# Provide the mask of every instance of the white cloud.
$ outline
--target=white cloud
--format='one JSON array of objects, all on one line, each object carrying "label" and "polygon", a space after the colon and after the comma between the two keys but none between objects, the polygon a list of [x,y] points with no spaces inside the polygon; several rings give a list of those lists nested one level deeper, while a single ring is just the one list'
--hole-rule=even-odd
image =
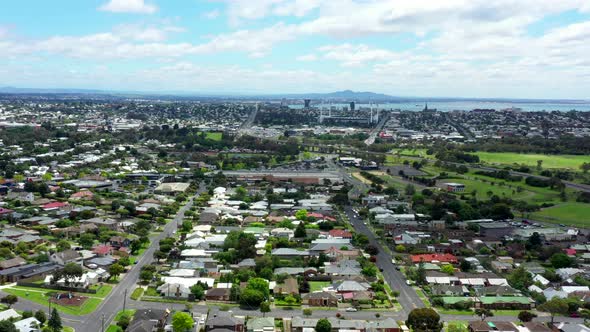
[{"label": "white cloud", "polygon": [[109,2],[98,8],[102,11],[107,11],[117,13],[130,13],[151,14],[155,13],[158,9],[156,5],[148,4],[143,0],[109,0]]},{"label": "white cloud", "polygon": [[305,54],[307,55],[303,55],[296,57],[297,62],[298,61],[307,62],[310,62],[318,60],[318,59],[317,55],[313,54]]},{"label": "white cloud", "polygon": [[211,11],[203,13],[203,15],[202,16],[208,19],[215,19],[219,17],[221,13],[220,12],[220,11],[216,9]]}]

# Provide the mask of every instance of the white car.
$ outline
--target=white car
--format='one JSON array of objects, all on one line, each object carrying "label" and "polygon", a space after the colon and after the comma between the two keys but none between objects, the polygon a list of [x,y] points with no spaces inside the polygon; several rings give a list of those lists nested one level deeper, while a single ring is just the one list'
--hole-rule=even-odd
[{"label": "white car", "polygon": [[353,307],[350,307],[348,308],[344,311],[349,312],[356,312],[359,310]]}]

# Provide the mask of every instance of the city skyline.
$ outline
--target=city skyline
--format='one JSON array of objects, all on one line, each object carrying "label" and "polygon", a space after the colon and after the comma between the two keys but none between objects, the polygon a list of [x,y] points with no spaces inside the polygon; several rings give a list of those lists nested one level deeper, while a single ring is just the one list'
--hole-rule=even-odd
[{"label": "city skyline", "polygon": [[444,1],[328,1],[306,0],[220,1],[95,0],[43,3],[24,1],[7,3],[0,15],[0,49],[4,63],[0,70],[0,86],[99,89],[104,90],[260,94],[327,92],[349,89],[405,96],[540,98],[587,99],[590,88],[590,4],[586,1]]}]

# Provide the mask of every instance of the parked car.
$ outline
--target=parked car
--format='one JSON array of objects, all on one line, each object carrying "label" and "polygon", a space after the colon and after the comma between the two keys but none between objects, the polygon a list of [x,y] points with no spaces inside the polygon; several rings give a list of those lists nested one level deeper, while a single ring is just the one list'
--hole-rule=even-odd
[{"label": "parked car", "polygon": [[349,312],[356,312],[359,310],[353,307],[349,307],[344,311]]}]

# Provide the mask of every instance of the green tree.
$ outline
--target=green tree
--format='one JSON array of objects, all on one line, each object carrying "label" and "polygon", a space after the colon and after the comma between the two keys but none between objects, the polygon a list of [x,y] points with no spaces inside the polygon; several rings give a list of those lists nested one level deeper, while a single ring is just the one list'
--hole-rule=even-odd
[{"label": "green tree", "polygon": [[111,265],[108,270],[110,275],[115,279],[117,279],[120,274],[124,272],[124,267],[118,263],[114,263],[116,264]]},{"label": "green tree", "polygon": [[528,287],[532,285],[533,283],[532,277],[530,273],[522,266],[520,266],[512,272],[507,276],[507,280],[512,287],[519,290],[523,291],[527,291]]},{"label": "green tree", "polygon": [[430,308],[418,308],[412,310],[408,316],[406,324],[415,331],[422,331],[437,332],[441,331],[442,327],[442,323],[440,321],[440,316],[437,312]]},{"label": "green tree", "polygon": [[[60,273],[63,277],[65,280],[66,285],[70,283],[71,280],[82,277],[82,276],[84,272],[82,266],[79,265],[75,263],[67,263],[64,267],[60,272]],[[54,278],[55,280],[59,280],[59,278]]]},{"label": "green tree", "polygon": [[554,317],[557,315],[566,315],[568,312],[568,304],[566,300],[559,298],[555,297],[541,305],[537,308],[541,311],[548,312],[551,314],[551,323],[554,324]]},{"label": "green tree", "polygon": [[15,327],[14,323],[9,320],[3,320],[1,321],[0,322],[0,331],[5,332],[19,332],[19,330]]},{"label": "green tree", "polygon": [[57,310],[58,309],[53,308],[49,319],[47,323],[48,327],[50,328],[52,332],[61,332],[62,328],[63,328],[61,318]]},{"label": "green tree", "polygon": [[421,261],[418,265],[418,266],[415,273],[415,278],[416,284],[421,285],[427,284],[426,283],[426,271],[424,267],[424,263]]},{"label": "green tree", "polygon": [[88,249],[92,248],[94,241],[96,237],[94,234],[90,233],[85,233],[81,235],[78,241],[78,242],[83,248]]},{"label": "green tree", "polygon": [[412,184],[408,184],[405,188],[405,194],[408,196],[410,196],[414,195],[416,191],[415,188]]},{"label": "green tree", "polygon": [[450,264],[446,264],[441,267],[441,272],[451,275],[453,275],[455,271],[454,267]]},{"label": "green tree", "polygon": [[0,299],[0,302],[6,304],[9,308],[18,301],[18,297],[15,295],[9,294]]},{"label": "green tree", "polygon": [[557,253],[553,255],[552,255],[550,259],[550,263],[551,263],[553,267],[557,269],[562,268],[570,267],[574,262],[574,260],[566,254],[564,253]]},{"label": "green tree", "polygon": [[42,324],[43,324],[47,321],[47,317],[44,311],[43,310],[39,310],[35,312],[34,317]]},{"label": "green tree", "polygon": [[529,311],[520,311],[518,315],[518,319],[522,322],[528,322],[532,321],[533,318],[537,317],[537,315]]},{"label": "green tree", "polygon": [[262,314],[263,312],[263,317],[265,317],[265,314],[271,311],[270,303],[267,301],[260,303],[260,310]]},{"label": "green tree", "polygon": [[325,318],[321,318],[323,319],[319,319],[317,323],[316,322],[315,331],[318,332],[331,332],[332,328],[332,326],[329,320]]},{"label": "green tree", "polygon": [[395,251],[400,253],[404,253],[406,251],[406,247],[404,245],[400,244],[395,246]]},{"label": "green tree", "polygon": [[191,330],[194,325],[194,321],[190,314],[189,314],[185,312],[177,312],[173,315],[172,319],[172,323],[173,331],[176,332],[185,332]]},{"label": "green tree", "polygon": [[297,238],[304,238],[307,236],[305,226],[305,224],[302,220],[297,226],[294,233],[294,237]]},{"label": "green tree", "polygon": [[66,240],[61,240],[56,244],[56,248],[58,252],[61,252],[66,250],[71,249],[71,247],[70,243]]},{"label": "green tree", "polygon": [[198,283],[190,287],[191,292],[195,297],[195,299],[200,300],[202,300],[205,296],[205,287],[199,283]]},{"label": "green tree", "polygon": [[302,210],[298,210],[295,214],[296,219],[302,221],[306,221],[307,219],[308,211],[305,209],[300,209]]}]

